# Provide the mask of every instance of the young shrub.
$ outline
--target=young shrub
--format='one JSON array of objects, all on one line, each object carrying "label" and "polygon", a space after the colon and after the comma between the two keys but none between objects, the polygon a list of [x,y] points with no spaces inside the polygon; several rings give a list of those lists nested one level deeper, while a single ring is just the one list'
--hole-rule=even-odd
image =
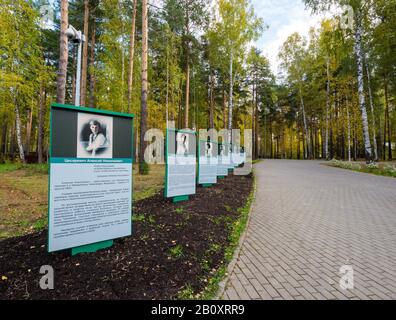
[{"label": "young shrub", "polygon": [[361,165],[359,164],[352,164],[352,170],[359,171],[362,169]]},{"label": "young shrub", "polygon": [[340,161],[340,166],[345,169],[352,170],[353,164],[350,162],[346,162]]},{"label": "young shrub", "polygon": [[367,169],[372,170],[378,169],[379,167],[377,163],[371,163],[367,165]]},{"label": "young shrub", "polygon": [[393,165],[386,165],[384,168],[384,172],[390,175],[395,176],[396,176],[396,167]]}]

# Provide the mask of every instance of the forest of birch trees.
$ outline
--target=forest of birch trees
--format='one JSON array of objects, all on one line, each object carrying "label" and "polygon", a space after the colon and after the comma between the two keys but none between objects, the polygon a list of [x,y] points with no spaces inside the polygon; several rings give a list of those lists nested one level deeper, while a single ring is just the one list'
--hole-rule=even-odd
[{"label": "forest of birch trees", "polygon": [[[74,104],[76,91],[77,45],[67,39],[65,32],[69,23],[86,35],[82,51],[80,106],[104,109],[135,114],[135,130],[137,157],[145,151],[144,132],[151,128],[165,129],[169,121],[175,121],[176,127],[193,129],[224,128],[253,129],[253,158],[333,159],[377,161],[394,159],[396,146],[396,0],[305,0],[306,8],[315,13],[323,13],[335,6],[350,6],[354,19],[347,28],[341,23],[344,16],[335,14],[325,19],[305,37],[297,33],[291,34],[279,50],[280,71],[274,75],[268,59],[253,43],[266,31],[266,18],[257,16],[249,0],[166,0],[158,1],[136,0],[63,0],[50,2],[38,0],[0,0],[0,161],[47,162],[49,135],[49,108],[51,103]],[[43,15],[53,12],[47,21]]]}]

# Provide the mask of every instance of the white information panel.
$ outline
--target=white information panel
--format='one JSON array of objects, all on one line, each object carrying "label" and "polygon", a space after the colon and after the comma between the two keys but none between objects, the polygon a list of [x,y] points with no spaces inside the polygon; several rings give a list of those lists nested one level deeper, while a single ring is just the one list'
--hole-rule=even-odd
[{"label": "white information panel", "polygon": [[130,115],[95,109],[55,104],[51,106],[51,127],[50,164],[48,220],[48,252],[72,248],[72,252],[77,248],[84,250],[83,246],[87,246],[126,236],[130,236],[132,232],[132,209],[133,115]]},{"label": "white information panel", "polygon": [[174,130],[168,129],[167,131],[166,174],[165,197],[175,197],[192,195],[196,193],[196,181],[197,177],[196,172],[197,167],[196,144],[196,139],[195,132],[191,131]]},{"label": "white information panel", "polygon": [[50,191],[50,215],[49,224],[51,232],[49,234],[49,251],[55,251],[80,246],[84,244],[93,243],[130,235],[132,231],[131,218],[132,205],[131,201],[132,179],[132,163],[75,163],[62,163],[52,163],[50,172],[51,176]]},{"label": "white information panel", "polygon": [[218,163],[217,156],[217,144],[209,141],[199,141],[199,167],[198,184],[212,184],[217,183],[217,167]]},{"label": "white information panel", "polygon": [[172,155],[168,155],[168,162],[167,185],[167,197],[174,197],[178,196],[195,194],[196,190],[196,157],[194,156]]},{"label": "white information panel", "polygon": [[227,176],[228,174],[229,161],[229,157],[228,152],[225,145],[223,144],[219,144],[218,153],[218,161],[217,172],[217,176]]}]

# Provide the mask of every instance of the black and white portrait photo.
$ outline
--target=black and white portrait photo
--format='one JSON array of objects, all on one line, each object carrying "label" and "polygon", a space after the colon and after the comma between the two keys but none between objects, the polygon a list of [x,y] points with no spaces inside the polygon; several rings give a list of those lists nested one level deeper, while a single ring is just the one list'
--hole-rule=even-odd
[{"label": "black and white portrait photo", "polygon": [[226,154],[226,150],[225,145],[221,144],[219,146],[219,156],[225,156]]},{"label": "black and white portrait photo", "polygon": [[189,147],[188,134],[180,132],[178,132],[176,137],[177,143],[177,148],[176,153],[177,155],[181,155],[188,156],[189,152]]},{"label": "black and white portrait photo", "polygon": [[112,158],[112,141],[113,121],[113,117],[80,113],[78,115],[77,135],[78,139],[77,148],[77,158]]},{"label": "black and white portrait photo", "polygon": [[210,157],[212,156],[212,152],[213,148],[212,147],[212,143],[208,141],[208,142],[205,143],[205,155],[206,157]]}]

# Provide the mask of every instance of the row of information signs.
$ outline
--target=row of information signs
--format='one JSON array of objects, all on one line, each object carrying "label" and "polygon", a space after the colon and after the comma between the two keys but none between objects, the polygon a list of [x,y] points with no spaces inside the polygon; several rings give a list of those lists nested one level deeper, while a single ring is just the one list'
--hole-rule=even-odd
[{"label": "row of information signs", "polygon": [[[111,246],[113,239],[132,235],[132,207],[133,115],[67,105],[55,104],[51,106],[50,123],[50,152],[48,208],[48,252],[71,249],[73,254],[84,252],[91,252]],[[244,153],[233,152],[231,145],[202,140],[196,145],[195,132],[187,131],[167,130],[166,157],[166,179],[165,196],[174,198],[195,194],[196,184],[215,184],[219,176],[226,176],[228,171],[244,161]],[[197,158],[198,160],[198,176],[197,172]]]},{"label": "row of information signs", "polygon": [[245,162],[246,156],[244,152],[238,146],[234,146],[230,143],[219,143],[216,141],[211,141],[209,136],[206,140],[197,140],[195,131],[168,129],[166,137],[166,173],[165,196],[169,198],[175,198],[176,200],[185,200],[188,195],[195,194],[197,183],[201,185],[208,186],[217,183],[218,178],[227,176],[231,170]]}]

